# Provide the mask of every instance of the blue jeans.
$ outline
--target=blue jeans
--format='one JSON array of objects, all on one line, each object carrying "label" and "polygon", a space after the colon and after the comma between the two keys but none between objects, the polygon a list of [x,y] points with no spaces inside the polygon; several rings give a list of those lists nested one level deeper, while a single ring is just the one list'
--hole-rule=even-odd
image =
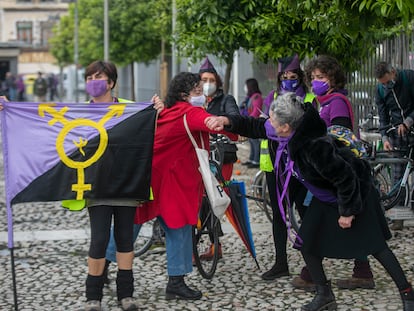
[{"label": "blue jeans", "polygon": [[[166,239],[167,271],[169,276],[180,276],[192,272],[192,225],[186,225],[177,229],[168,228],[160,216],[158,218],[162,227],[165,232]],[[113,230],[111,230],[111,234],[106,253],[106,259],[116,263],[116,247],[113,234]],[[135,242],[142,225],[136,224],[135,223],[133,237]]]},{"label": "blue jeans", "polygon": [[260,147],[261,139],[253,139],[249,138],[250,147],[250,151],[249,160],[255,164],[259,164],[260,160]]}]

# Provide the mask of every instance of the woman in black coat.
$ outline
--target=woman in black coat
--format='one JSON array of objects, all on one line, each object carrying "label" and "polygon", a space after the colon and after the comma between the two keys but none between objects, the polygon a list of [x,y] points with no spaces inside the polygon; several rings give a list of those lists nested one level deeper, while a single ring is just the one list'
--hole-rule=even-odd
[{"label": "woman in black coat", "polygon": [[381,208],[378,194],[373,183],[369,164],[364,160],[355,157],[350,149],[326,133],[326,125],[320,118],[318,113],[311,105],[307,105],[293,93],[288,93],[278,97],[271,107],[269,120],[235,117],[218,117],[207,120],[207,126],[217,129],[224,125],[241,134],[265,131],[270,139],[278,142],[275,165],[278,181],[281,186],[277,188],[278,200],[280,204],[284,199],[283,190],[286,190],[290,179],[295,179],[313,194],[313,198],[303,217],[296,241],[296,246],[301,252],[316,286],[316,295],[312,301],[302,307],[302,311],[337,310],[337,305],[330,284],[326,277],[322,263],[324,257],[337,258],[354,258],[371,253],[383,266],[390,275],[400,291],[405,311],[414,311],[414,293],[398,261],[386,242],[391,236],[388,226]]}]

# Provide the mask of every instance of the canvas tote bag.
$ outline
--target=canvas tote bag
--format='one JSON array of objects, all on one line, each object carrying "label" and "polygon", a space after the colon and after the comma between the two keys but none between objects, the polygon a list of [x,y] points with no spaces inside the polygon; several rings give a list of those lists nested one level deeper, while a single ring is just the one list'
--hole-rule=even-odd
[{"label": "canvas tote bag", "polygon": [[196,153],[199,163],[199,170],[201,174],[207,196],[214,214],[216,217],[221,218],[224,214],[231,201],[230,197],[226,193],[213,173],[210,169],[209,158],[209,153],[204,147],[204,143],[200,131],[200,136],[202,144],[202,148],[199,148],[196,142],[189,129],[186,119],[186,115],[184,115],[184,125],[188,135],[195,149]]}]

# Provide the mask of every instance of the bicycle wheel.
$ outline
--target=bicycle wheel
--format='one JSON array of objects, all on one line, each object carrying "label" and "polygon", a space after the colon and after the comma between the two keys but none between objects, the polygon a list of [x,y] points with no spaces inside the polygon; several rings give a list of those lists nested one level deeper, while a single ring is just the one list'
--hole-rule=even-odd
[{"label": "bicycle wheel", "polygon": [[[210,279],[214,276],[219,258],[219,254],[218,250],[219,246],[218,225],[219,220],[212,212],[207,198],[203,198],[202,208],[201,209],[198,224],[193,227],[193,254],[195,263],[201,275],[206,279]],[[213,257],[208,260],[199,257],[209,251],[210,247],[213,247]]]},{"label": "bicycle wheel", "polygon": [[272,208],[270,202],[268,191],[266,179],[266,173],[263,171],[258,171],[255,176],[251,186],[252,188],[253,196],[259,200],[255,200],[256,203],[259,208],[264,211],[266,216],[269,220],[271,222],[273,222],[273,217]]},{"label": "bicycle wheel", "polygon": [[293,201],[291,205],[288,209],[287,207],[287,216],[293,230],[297,233],[300,227],[301,223],[301,219],[300,214],[294,202]]},{"label": "bicycle wheel", "polygon": [[143,224],[141,228],[137,238],[134,244],[134,253],[135,257],[137,257],[145,253],[151,246],[153,242],[153,231],[154,223],[159,222],[154,219]]},{"label": "bicycle wheel", "polygon": [[380,194],[380,199],[384,209],[386,211],[403,202],[403,206],[407,200],[407,196],[409,192],[408,185],[407,183],[403,188],[400,181],[392,185],[391,167],[385,165],[374,173],[374,182]]}]

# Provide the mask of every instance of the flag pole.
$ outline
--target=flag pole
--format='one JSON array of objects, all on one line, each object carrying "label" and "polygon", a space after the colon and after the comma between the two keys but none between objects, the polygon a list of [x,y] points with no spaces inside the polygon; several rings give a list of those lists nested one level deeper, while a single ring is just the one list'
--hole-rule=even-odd
[{"label": "flag pole", "polygon": [[13,218],[12,213],[11,204],[7,199],[6,206],[7,213],[8,233],[8,247],[10,251],[11,259],[11,266],[12,280],[13,286],[14,306],[14,310],[17,311],[18,309],[17,293],[16,278],[15,268],[14,253],[13,232]]},{"label": "flag pole", "polygon": [[11,261],[12,273],[13,290],[14,300],[14,310],[17,311],[18,311],[17,291],[16,282],[15,264],[14,261],[14,248],[10,248]]}]

